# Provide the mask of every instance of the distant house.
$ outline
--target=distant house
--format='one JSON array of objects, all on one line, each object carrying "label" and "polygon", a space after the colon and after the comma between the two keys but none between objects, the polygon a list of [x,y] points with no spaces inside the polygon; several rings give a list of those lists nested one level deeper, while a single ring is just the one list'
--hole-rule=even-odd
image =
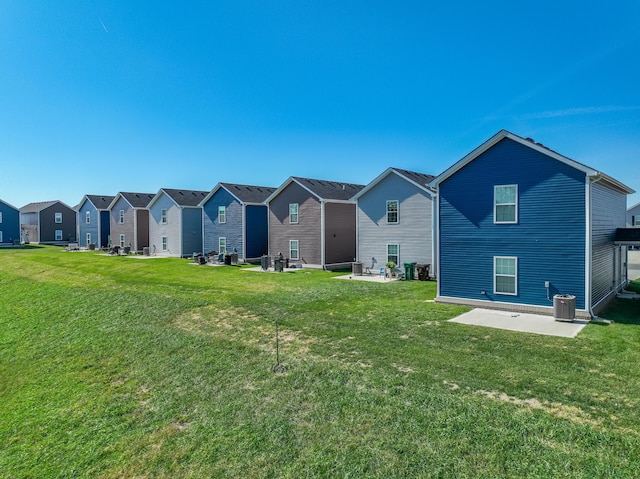
[{"label": "distant house", "polygon": [[13,244],[20,241],[20,216],[18,208],[15,207],[1,200],[0,201],[0,244],[6,245],[7,244]]},{"label": "distant house", "polygon": [[281,253],[295,263],[299,263],[313,267],[328,268],[345,265],[354,261],[356,254],[356,205],[352,198],[365,186],[340,182],[296,177],[289,177],[266,201],[269,208],[269,255]]},{"label": "distant house", "polygon": [[161,188],[148,205],[149,215],[149,244],[152,252],[158,255],[181,257],[191,256],[195,253],[202,252],[202,210],[200,203],[208,193],[207,191],[184,190]]},{"label": "distant house", "polygon": [[225,183],[218,183],[202,202],[203,212],[203,226],[204,248],[205,252],[237,252],[240,260],[244,261],[255,260],[268,253],[268,208],[264,202],[276,189],[271,187]]},{"label": "distant house", "polygon": [[628,209],[626,215],[626,221],[627,227],[640,227],[640,203],[638,203]]},{"label": "distant house", "polygon": [[109,206],[111,246],[130,247],[132,252],[141,252],[143,248],[149,246],[149,211],[146,207],[155,195],[150,193],[119,192]]},{"label": "distant house", "polygon": [[85,195],[77,207],[78,215],[78,234],[79,242],[86,246],[93,244],[98,248],[105,248],[109,245],[110,227],[110,217],[108,208],[115,197],[103,195]]},{"label": "distant house", "polygon": [[55,200],[54,201],[36,202],[28,204],[20,208],[20,224],[22,239],[25,243],[58,244],[67,244],[70,242],[76,242],[76,211],[61,201]]},{"label": "distant house", "polygon": [[409,262],[433,265],[433,210],[435,193],[428,185],[435,177],[431,175],[395,168],[388,168],[352,198],[357,201],[357,259],[362,262],[364,267],[372,270],[382,267],[390,261],[401,267],[402,263]]},{"label": "distant house", "polygon": [[575,295],[576,316],[588,317],[600,310],[626,283],[626,246],[615,243],[616,231],[625,226],[626,198],[633,190],[607,175],[559,154],[538,143],[502,130],[445,171],[430,184],[437,189],[437,251],[439,267],[439,280],[436,300],[440,302],[549,314],[553,313],[553,297],[557,294]]}]

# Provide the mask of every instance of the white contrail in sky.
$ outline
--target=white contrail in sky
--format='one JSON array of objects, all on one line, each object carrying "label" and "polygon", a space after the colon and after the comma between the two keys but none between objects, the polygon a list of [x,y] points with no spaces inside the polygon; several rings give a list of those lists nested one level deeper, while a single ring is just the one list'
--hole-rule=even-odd
[{"label": "white contrail in sky", "polygon": [[110,33],[109,32],[107,28],[99,16],[98,19],[103,28],[106,33]]}]

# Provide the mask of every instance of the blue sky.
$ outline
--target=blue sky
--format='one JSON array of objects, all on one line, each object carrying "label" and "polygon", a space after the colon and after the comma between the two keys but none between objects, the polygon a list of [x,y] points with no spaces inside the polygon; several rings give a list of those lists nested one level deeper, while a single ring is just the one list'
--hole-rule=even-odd
[{"label": "blue sky", "polygon": [[[1,0],[0,15],[0,198],[19,207],[29,202],[60,199],[73,207],[86,194],[115,194],[119,191],[157,192],[160,187],[211,190],[218,181],[277,186],[293,175],[366,184],[390,165],[436,175],[503,128],[524,137],[531,137],[564,155],[610,175],[640,192],[640,1],[622,0],[612,3],[597,1],[382,2],[378,1],[192,1],[170,2]],[[640,194],[629,196],[629,206],[640,201]]]}]

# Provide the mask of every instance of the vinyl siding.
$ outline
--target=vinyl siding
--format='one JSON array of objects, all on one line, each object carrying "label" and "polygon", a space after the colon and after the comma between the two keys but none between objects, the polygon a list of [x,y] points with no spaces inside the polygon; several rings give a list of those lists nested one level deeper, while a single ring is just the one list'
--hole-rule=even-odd
[{"label": "vinyl siding", "polygon": [[182,209],[182,256],[192,256],[194,253],[203,252],[202,229],[202,208],[188,207]]},{"label": "vinyl siding", "polygon": [[[39,239],[40,243],[61,243],[55,239],[55,230],[62,230],[62,242],[76,242],[77,225],[76,212],[60,203],[56,203],[40,211],[40,226]],[[55,223],[55,213],[62,213],[62,223]]]},{"label": "vinyl siding", "polygon": [[245,234],[246,248],[246,258],[242,259],[258,258],[268,253],[268,207],[261,205],[245,205],[245,218],[246,230]]},{"label": "vinyl siding", "polygon": [[2,231],[2,243],[6,244],[10,244],[14,242],[14,240],[20,240],[20,215],[18,210],[0,201],[0,212],[2,212],[2,223],[0,223],[0,231]]},{"label": "vinyl siding", "polygon": [[[219,250],[219,237],[225,237],[227,241],[226,245],[227,251],[232,252],[236,249],[239,255],[239,259],[242,259],[243,244],[242,229],[242,206],[234,196],[221,187],[207,202],[204,206],[204,212],[203,216],[204,226],[204,250],[207,252]],[[221,224],[218,221],[218,206],[226,206],[226,222]]]},{"label": "vinyl siding", "polygon": [[[91,235],[91,242],[99,246],[99,224],[100,218],[98,212],[94,206],[90,201],[85,201],[77,214],[79,237],[79,242],[81,246],[86,246],[86,237],[89,232]],[[90,214],[90,223],[86,224],[86,216],[87,210]]]},{"label": "vinyl siding", "polygon": [[[170,197],[163,193],[160,197],[155,201],[149,210],[149,244],[152,252],[160,256],[164,256],[181,257],[183,254],[181,240],[181,230],[182,214],[181,210]],[[167,223],[162,225],[161,221],[163,208],[167,210]],[[162,251],[162,237],[167,236],[167,251]]]},{"label": "vinyl siding", "polygon": [[[269,202],[269,255],[275,255],[281,252],[286,258],[289,254],[289,240],[299,240],[300,263],[304,264],[321,265],[321,205],[318,199],[293,181]],[[299,222],[295,224],[289,224],[289,203],[297,203],[299,207]]]},{"label": "vinyl siding", "polygon": [[597,182],[592,184],[591,192],[592,242],[592,267],[591,306],[595,305],[612,293],[620,283],[621,279],[620,268],[616,266],[616,248],[620,253],[620,247],[615,247],[613,243],[617,227],[624,228],[626,221],[626,195],[613,190]]},{"label": "vinyl siding", "polygon": [[[577,309],[585,309],[585,266],[586,222],[585,177],[584,173],[509,139],[503,139],[440,184],[439,224],[440,274],[440,296],[551,307],[553,295],[559,293],[575,295]],[[518,224],[493,224],[494,185],[518,184]],[[514,296],[493,294],[493,256],[510,256],[518,258],[518,294]],[[549,300],[544,281],[550,281]]]},{"label": "vinyl siding", "polygon": [[626,214],[626,226],[629,227],[633,227],[633,223],[632,223],[634,215],[636,218],[640,217],[640,204],[629,209]]},{"label": "vinyl siding", "polygon": [[350,262],[354,261],[356,256],[356,204],[332,203],[325,203],[325,264],[330,265],[330,264]]},{"label": "vinyl siding", "polygon": [[[358,199],[358,259],[364,266],[372,269],[384,267],[387,256],[387,244],[398,244],[400,265],[406,261],[433,265],[432,250],[432,233],[433,201],[428,193],[395,174],[390,174]],[[386,215],[386,200],[399,200],[399,223],[388,225]]]},{"label": "vinyl siding", "polygon": [[[111,240],[112,245],[119,245],[119,239],[121,234],[125,234],[125,245],[134,247],[134,218],[135,214],[133,209],[124,198],[120,197],[113,207],[110,211],[110,218]],[[119,211],[124,209],[124,222],[119,224]]]}]

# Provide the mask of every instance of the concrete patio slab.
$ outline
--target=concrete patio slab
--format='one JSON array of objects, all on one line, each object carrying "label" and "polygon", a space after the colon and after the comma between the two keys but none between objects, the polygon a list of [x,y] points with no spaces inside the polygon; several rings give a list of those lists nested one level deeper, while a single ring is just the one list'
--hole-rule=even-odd
[{"label": "concrete patio slab", "polygon": [[470,311],[450,320],[450,322],[494,328],[527,333],[573,338],[590,322],[586,320],[576,320],[573,322],[557,321],[550,316],[476,308]]},{"label": "concrete patio slab", "polygon": [[364,281],[382,283],[389,283],[396,280],[397,282],[398,278],[390,278],[383,275],[375,274],[364,274],[360,275],[348,274],[346,275],[336,276],[332,279],[350,280],[359,281]]}]

